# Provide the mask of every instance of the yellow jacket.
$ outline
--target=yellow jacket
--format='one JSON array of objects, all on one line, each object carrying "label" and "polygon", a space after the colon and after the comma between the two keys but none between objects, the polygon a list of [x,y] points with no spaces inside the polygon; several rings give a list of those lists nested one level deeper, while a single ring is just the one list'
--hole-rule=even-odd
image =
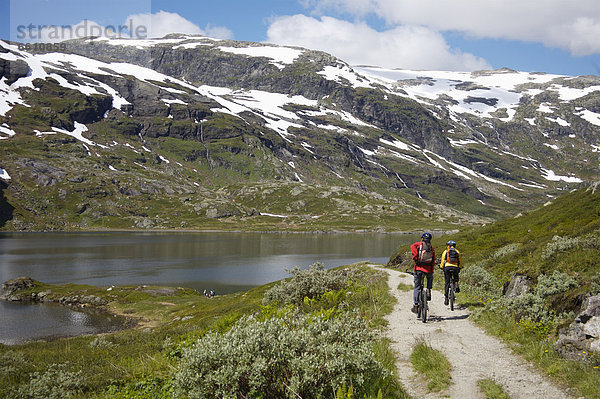
[{"label": "yellow jacket", "polygon": [[455,248],[458,254],[458,261],[457,263],[453,263],[446,259],[447,257],[448,247],[442,254],[441,258],[440,267],[442,269],[447,266],[460,267],[461,267],[462,263],[462,256],[460,252]]}]

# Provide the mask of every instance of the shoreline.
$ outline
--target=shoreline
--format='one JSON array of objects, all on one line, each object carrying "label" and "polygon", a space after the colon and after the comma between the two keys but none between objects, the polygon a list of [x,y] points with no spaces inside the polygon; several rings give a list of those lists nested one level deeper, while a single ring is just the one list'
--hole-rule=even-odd
[{"label": "shoreline", "polygon": [[405,231],[401,230],[393,231],[367,230],[362,229],[356,230],[309,230],[305,231],[291,230],[240,230],[194,229],[89,229],[87,230],[29,230],[25,231],[11,230],[0,230],[0,234],[40,234],[53,233],[60,234],[113,233],[149,233],[153,234],[166,233],[173,234],[177,233],[186,234],[213,233],[235,233],[240,234],[244,233],[271,234],[386,234],[411,235],[422,234],[423,231],[429,231],[435,234],[445,235],[459,233],[459,229],[442,230],[434,229],[425,229],[417,231]]}]

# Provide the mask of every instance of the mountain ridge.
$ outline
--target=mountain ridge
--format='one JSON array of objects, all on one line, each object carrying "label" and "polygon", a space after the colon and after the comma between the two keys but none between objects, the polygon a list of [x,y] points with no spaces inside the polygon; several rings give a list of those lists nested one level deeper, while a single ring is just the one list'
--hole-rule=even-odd
[{"label": "mountain ridge", "polygon": [[[352,66],[328,54],[307,49],[246,42],[222,41],[198,36],[171,35],[159,40],[131,41],[101,39],[68,41],[64,52],[27,52],[12,44],[0,42],[0,166],[11,177],[4,192],[15,212],[0,222],[0,229],[63,228],[227,228],[231,224],[248,228],[334,229],[340,225],[347,229],[403,230],[421,225],[448,228],[505,217],[525,209],[528,203],[541,203],[571,186],[600,179],[600,166],[593,158],[600,148],[600,78],[529,74],[507,70],[466,73],[407,71]],[[33,204],[45,187],[56,193],[47,206],[64,213],[55,221],[37,217],[44,208]],[[169,221],[161,216],[180,206],[194,210]],[[143,206],[154,195],[159,205]],[[81,187],[74,190],[65,183],[70,180]],[[77,173],[65,166],[77,163]]]}]

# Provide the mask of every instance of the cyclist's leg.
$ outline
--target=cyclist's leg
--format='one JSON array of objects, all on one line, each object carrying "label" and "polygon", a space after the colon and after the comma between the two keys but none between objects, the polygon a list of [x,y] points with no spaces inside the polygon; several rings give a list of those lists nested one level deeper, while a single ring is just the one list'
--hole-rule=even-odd
[{"label": "cyclist's leg", "polygon": [[414,284],[413,301],[414,305],[418,305],[418,299],[420,292],[422,288],[422,279],[421,274],[424,272],[416,270],[415,269],[414,276]]},{"label": "cyclist's leg", "polygon": [[427,296],[429,301],[431,298],[431,292],[433,281],[433,271],[430,273],[425,273],[425,275],[427,279],[427,291],[428,295]]},{"label": "cyclist's leg", "polygon": [[459,280],[460,268],[457,267],[454,273],[455,290],[456,292],[460,292],[459,286],[458,284]]},{"label": "cyclist's leg", "polygon": [[432,289],[433,281],[433,272],[431,273],[425,273],[425,275],[427,279],[427,289]]},{"label": "cyclist's leg", "polygon": [[447,299],[448,295],[448,294],[450,283],[452,276],[448,267],[447,267],[443,269],[444,273],[445,283],[444,290],[444,294]]}]

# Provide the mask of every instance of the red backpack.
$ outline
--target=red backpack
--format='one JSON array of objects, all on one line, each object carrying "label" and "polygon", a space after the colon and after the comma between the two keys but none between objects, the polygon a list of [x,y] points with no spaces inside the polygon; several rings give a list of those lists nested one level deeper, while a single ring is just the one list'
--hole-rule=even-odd
[{"label": "red backpack", "polygon": [[418,263],[423,264],[432,264],[433,262],[433,248],[431,244],[431,242],[421,241],[421,243],[419,247],[419,252],[417,258]]}]

